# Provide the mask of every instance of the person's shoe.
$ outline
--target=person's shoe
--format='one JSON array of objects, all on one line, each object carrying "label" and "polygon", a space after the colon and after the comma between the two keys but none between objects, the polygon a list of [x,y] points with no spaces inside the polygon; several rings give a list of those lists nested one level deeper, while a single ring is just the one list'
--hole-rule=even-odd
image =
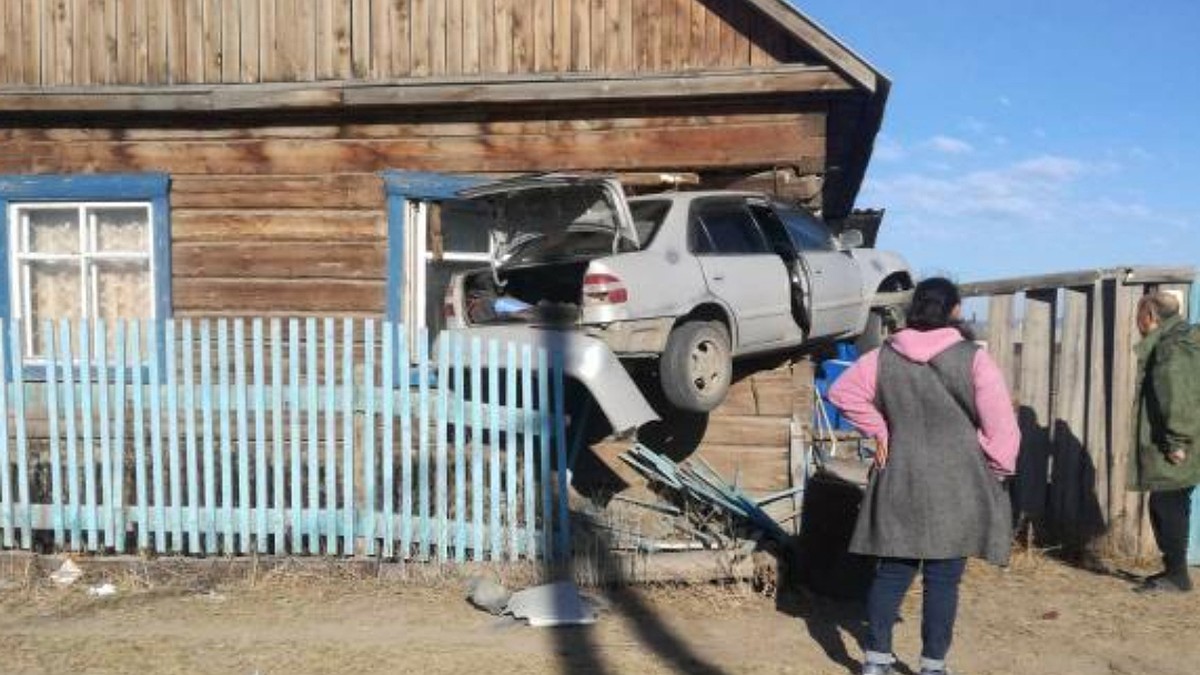
[{"label": "person's shoe", "polygon": [[1171,594],[1186,593],[1192,591],[1192,584],[1189,577],[1179,577],[1172,575],[1163,575],[1149,578],[1140,585],[1134,588],[1134,592],[1144,594]]},{"label": "person's shoe", "polygon": [[889,664],[868,663],[863,664],[861,672],[861,675],[890,675],[894,672],[892,666]]}]

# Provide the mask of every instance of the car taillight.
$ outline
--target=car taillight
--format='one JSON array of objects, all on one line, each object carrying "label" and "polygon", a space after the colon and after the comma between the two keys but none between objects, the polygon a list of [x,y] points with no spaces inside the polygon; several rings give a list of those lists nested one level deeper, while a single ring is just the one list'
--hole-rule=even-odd
[{"label": "car taillight", "polygon": [[583,296],[584,304],[620,304],[628,301],[628,291],[621,279],[611,274],[600,273],[585,275],[583,289]]}]

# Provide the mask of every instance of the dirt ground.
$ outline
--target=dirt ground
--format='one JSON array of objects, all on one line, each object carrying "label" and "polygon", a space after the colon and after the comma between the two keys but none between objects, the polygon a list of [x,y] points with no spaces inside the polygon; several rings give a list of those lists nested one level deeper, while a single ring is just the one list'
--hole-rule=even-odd
[{"label": "dirt ground", "polygon": [[[853,603],[829,600],[800,592],[778,601],[741,585],[643,588],[602,596],[600,621],[590,628],[538,629],[477,611],[464,602],[461,581],[446,578],[421,583],[287,573],[221,584],[141,583],[127,576],[113,576],[119,590],[115,597],[90,598],[85,590],[99,580],[90,575],[66,590],[11,577],[0,585],[0,673],[256,674],[385,673],[702,673],[848,673],[858,656],[859,608]],[[1130,592],[1130,581],[1070,568],[1048,559],[1023,559],[1007,571],[974,565],[964,583],[957,638],[950,663],[968,674],[1196,674],[1200,669],[1200,595],[1144,597]],[[919,651],[919,590],[907,599],[902,623],[897,627],[897,651],[905,662],[915,665]]]}]

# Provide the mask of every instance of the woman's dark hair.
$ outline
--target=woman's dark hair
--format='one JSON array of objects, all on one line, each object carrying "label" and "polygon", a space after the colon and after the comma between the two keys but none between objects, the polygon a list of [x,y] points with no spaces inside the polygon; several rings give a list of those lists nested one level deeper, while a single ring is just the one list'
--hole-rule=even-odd
[{"label": "woman's dark hair", "polygon": [[961,297],[957,286],[947,278],[935,277],[921,281],[915,288],[907,317],[907,326],[918,331],[926,331],[949,327],[955,327],[969,339],[968,331],[961,321],[952,317],[953,309],[961,303]]}]

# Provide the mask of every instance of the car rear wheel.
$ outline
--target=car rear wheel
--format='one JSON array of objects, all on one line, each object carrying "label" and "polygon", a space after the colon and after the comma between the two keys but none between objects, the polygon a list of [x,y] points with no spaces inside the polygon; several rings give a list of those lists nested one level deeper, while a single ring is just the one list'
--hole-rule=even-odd
[{"label": "car rear wheel", "polygon": [[670,334],[660,362],[660,381],[665,397],[676,408],[691,412],[708,412],[716,408],[724,399],[729,388],[732,372],[730,338],[728,329],[719,322],[692,321],[677,326]]}]

